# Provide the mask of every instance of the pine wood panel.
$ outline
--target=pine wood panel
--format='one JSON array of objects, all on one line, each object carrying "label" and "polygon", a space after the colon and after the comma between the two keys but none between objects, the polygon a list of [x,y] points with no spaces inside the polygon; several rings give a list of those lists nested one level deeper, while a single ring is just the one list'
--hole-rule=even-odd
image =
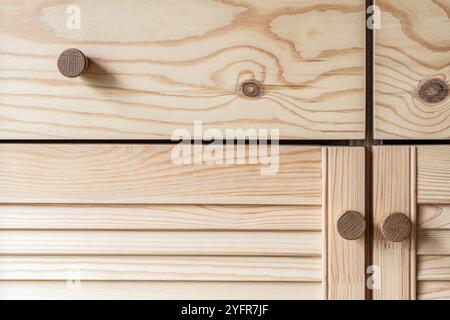
[{"label": "pine wood panel", "polygon": [[414,148],[408,147],[384,147],[373,147],[373,210],[374,214],[373,253],[373,264],[380,267],[381,275],[381,288],[372,291],[375,300],[385,299],[404,300],[415,299],[415,240],[414,231],[409,238],[401,242],[391,242],[384,238],[381,232],[381,224],[384,217],[392,213],[400,212],[410,217],[412,224],[416,224],[414,207],[415,201],[413,171],[415,173]]},{"label": "pine wood panel", "polygon": [[297,281],[318,282],[322,281],[321,268],[321,259],[313,257],[302,257],[296,258],[280,257],[209,257],[187,256],[183,257],[163,256],[0,256],[0,280],[67,280],[69,276],[79,276],[82,281],[91,280],[114,281],[148,280],[163,281],[260,281]]},{"label": "pine wood panel", "polygon": [[433,281],[438,280],[450,280],[450,256],[418,256],[418,280],[429,280]]},{"label": "pine wood panel", "polygon": [[450,102],[448,98],[441,102],[431,104],[422,100],[418,94],[419,87],[428,80],[438,78],[449,84],[450,78],[450,40],[448,33],[450,26],[450,7],[447,0],[404,0],[400,1],[384,0],[375,0],[381,11],[381,28],[376,30],[375,63],[375,101],[375,138],[380,139],[450,139]]},{"label": "pine wood panel", "polygon": [[423,229],[450,229],[450,205],[420,205],[419,208],[418,222],[418,226]]},{"label": "pine wood panel", "polygon": [[450,281],[418,281],[418,300],[450,300]]},{"label": "pine wood panel", "polygon": [[418,153],[417,181],[418,193],[418,203],[423,204],[450,204],[450,146],[446,145],[436,146],[421,146],[417,147]]},{"label": "pine wood panel", "polygon": [[[365,37],[365,12],[363,0],[329,0],[271,1],[154,0],[144,2],[137,0],[80,0],[76,2],[81,8],[81,30],[68,30],[66,9],[72,2],[4,0],[0,14],[0,70],[0,131],[3,139],[167,139],[175,129],[184,128],[191,130],[194,120],[203,121],[206,129],[250,128],[279,129],[283,139],[364,139]],[[80,79],[66,79],[57,72],[56,61],[59,54],[70,46],[82,50],[90,60],[90,68]],[[239,91],[241,83],[249,80],[261,83],[263,95],[253,100],[242,96]]]},{"label": "pine wood panel", "polygon": [[146,299],[169,300],[272,300],[290,300],[305,299],[316,300],[320,299],[320,283],[284,282],[169,282],[160,281],[152,282],[134,282],[130,281],[110,282],[86,281],[81,283],[79,289],[76,285],[68,286],[66,282],[58,281],[0,281],[0,299],[35,299],[39,300],[43,298],[59,300],[64,299]]},{"label": "pine wood panel", "polygon": [[229,205],[14,205],[0,205],[0,229],[40,229],[55,230],[72,229],[95,230],[156,230],[160,229],[173,230],[193,229],[200,230],[321,230],[321,207],[313,206]]},{"label": "pine wood panel", "polygon": [[40,254],[61,255],[65,254],[114,255],[244,255],[281,256],[321,256],[321,233],[312,231],[298,232],[273,232],[244,231],[240,232],[214,231],[125,231],[35,231],[9,230],[0,232],[0,254]]},{"label": "pine wood panel", "polygon": [[419,230],[417,234],[417,241],[418,245],[417,252],[420,255],[450,255],[450,230]]},{"label": "pine wood panel", "polygon": [[336,147],[338,148],[328,148],[327,167],[327,182],[324,191],[327,195],[326,206],[327,224],[327,233],[326,237],[327,245],[327,268],[325,278],[327,282],[327,298],[331,300],[365,300],[365,237],[350,241],[341,237],[337,230],[337,221],[342,214],[349,210],[355,210],[364,215],[365,211],[365,148]]},{"label": "pine wood panel", "polygon": [[207,164],[175,165],[170,158],[173,145],[82,145],[59,144],[45,145],[13,144],[0,146],[0,203],[112,203],[193,204],[277,204],[321,205],[321,147],[280,146],[278,174],[270,175],[261,175],[261,169],[267,165],[253,164],[231,165]]}]

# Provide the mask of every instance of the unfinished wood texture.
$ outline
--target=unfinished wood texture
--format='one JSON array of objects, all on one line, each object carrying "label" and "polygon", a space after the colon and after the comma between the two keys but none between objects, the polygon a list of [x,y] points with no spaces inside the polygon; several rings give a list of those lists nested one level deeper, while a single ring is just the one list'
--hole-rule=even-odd
[{"label": "unfinished wood texture", "polygon": [[418,256],[418,269],[417,280],[427,280],[431,281],[442,280],[446,280],[450,281],[450,256]]},{"label": "unfinished wood texture", "polygon": [[24,256],[0,256],[0,280],[67,280],[70,275],[79,277],[81,281],[92,280],[115,281],[146,280],[167,281],[268,281],[297,281],[322,282],[321,267],[321,259],[317,257],[301,257],[297,258],[283,257],[200,257],[188,256],[182,257],[158,256]]},{"label": "unfinished wood texture", "polygon": [[412,176],[414,162],[411,157],[414,153],[414,148],[408,147],[384,147],[373,147],[373,210],[374,218],[373,264],[380,268],[381,287],[373,292],[373,298],[377,300],[384,299],[405,300],[414,299],[415,291],[415,270],[415,237],[410,237],[401,242],[393,242],[388,240],[382,235],[381,226],[384,217],[392,213],[401,212],[410,218],[413,226],[416,222],[415,211],[412,206],[415,188],[413,184],[414,180]]},{"label": "unfinished wood texture", "polygon": [[418,281],[418,300],[450,300],[450,281]]},{"label": "unfinished wood texture", "polygon": [[0,205],[0,229],[33,229],[62,230],[66,229],[101,230],[192,230],[312,230],[321,231],[321,207],[313,206],[229,205],[14,205]]},{"label": "unfinished wood texture", "polygon": [[[450,100],[444,89],[450,84],[450,40],[448,33],[450,26],[450,7],[447,0],[404,0],[400,1],[384,0],[375,0],[376,5],[381,9],[381,24],[380,29],[375,31],[375,138],[380,139],[450,139]],[[429,84],[434,81],[442,83],[444,87],[433,85],[431,89]]]},{"label": "unfinished wood texture", "polygon": [[74,48],[70,48],[61,53],[57,61],[57,66],[62,75],[69,78],[73,78],[81,76],[88,68],[88,58],[79,50]]},{"label": "unfinished wood texture", "polygon": [[418,252],[419,255],[450,255],[450,230],[419,230],[417,234],[417,238]]},{"label": "unfinished wood texture", "polygon": [[[273,157],[274,169],[278,166],[278,172],[273,175],[263,175],[260,169],[269,167],[263,164],[247,164],[256,159],[248,154],[246,164],[203,164],[175,165],[170,156],[175,145],[60,145],[56,144],[48,145],[13,144],[0,146],[0,203],[76,203],[139,204],[143,203],[162,204],[278,204],[321,205],[321,147],[280,146],[279,165],[276,165],[277,157]],[[195,151],[193,157],[202,153]]]},{"label": "unfinished wood texture", "polygon": [[418,227],[424,229],[450,229],[450,205],[420,205],[418,211],[419,209],[418,222]]},{"label": "unfinished wood texture", "polygon": [[64,281],[0,281],[0,299],[9,299],[13,300],[20,299],[53,299],[57,300],[66,299],[142,299],[165,300],[272,300],[296,300],[301,299],[316,300],[320,299],[320,283],[302,282],[190,282],[184,281],[180,282],[150,281],[120,281],[116,282],[106,281],[86,281],[79,283],[68,283]]},{"label": "unfinished wood texture", "polygon": [[411,230],[412,226],[411,221],[409,217],[402,213],[392,213],[385,216],[382,222],[381,227],[381,231],[383,235],[387,240],[395,242],[400,242],[405,240],[411,236]]},{"label": "unfinished wood texture", "polygon": [[[175,129],[183,128],[192,131],[193,121],[203,121],[205,129],[216,128],[222,131],[233,128],[279,129],[282,139],[364,139],[365,37],[365,8],[363,0],[292,0],[273,1],[156,0],[144,2],[137,0],[80,0],[75,3],[81,8],[81,30],[68,30],[66,8],[73,3],[60,3],[50,0],[27,2],[3,0],[0,15],[0,132],[3,139],[168,139]],[[57,56],[68,47],[77,47],[90,58],[90,69],[79,79],[64,79],[56,67]],[[240,85],[247,81],[261,83],[262,95],[252,98],[240,94]]]},{"label": "unfinished wood texture", "polygon": [[244,231],[240,232],[216,231],[98,231],[9,231],[0,231],[0,254],[41,254],[60,255],[64,254],[109,255],[238,255],[242,256],[249,255],[272,256],[321,256],[321,233],[312,231],[298,232],[272,232]]},{"label": "unfinished wood texture", "polygon": [[327,195],[327,268],[325,278],[327,282],[327,298],[333,300],[352,299],[365,299],[365,242],[364,237],[350,241],[342,238],[339,234],[337,228],[337,223],[340,216],[349,210],[354,210],[364,214],[365,210],[365,148],[336,147],[338,148],[328,148],[327,173],[327,183],[324,191]]},{"label": "unfinished wood texture", "polygon": [[418,174],[417,178],[418,198],[418,204],[446,204],[450,204],[450,146],[446,145],[442,145],[440,146],[421,146],[417,147],[418,153]]}]

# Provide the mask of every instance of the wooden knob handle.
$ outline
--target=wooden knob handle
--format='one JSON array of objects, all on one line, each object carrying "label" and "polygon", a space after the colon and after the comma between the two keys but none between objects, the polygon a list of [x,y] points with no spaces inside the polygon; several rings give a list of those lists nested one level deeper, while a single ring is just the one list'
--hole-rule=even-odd
[{"label": "wooden knob handle", "polygon": [[385,216],[382,222],[381,229],[383,236],[388,240],[394,242],[400,242],[406,239],[410,236],[412,226],[411,221],[407,215],[400,213],[393,213]]},{"label": "wooden knob handle", "polygon": [[344,239],[349,240],[355,240],[361,238],[364,234],[366,228],[366,224],[365,217],[360,213],[356,211],[348,211],[339,217],[337,224],[337,228],[338,232]]},{"label": "wooden knob handle", "polygon": [[86,71],[88,67],[88,59],[80,50],[73,48],[66,50],[60,54],[57,62],[57,66],[62,75],[69,78],[73,78],[78,77]]}]

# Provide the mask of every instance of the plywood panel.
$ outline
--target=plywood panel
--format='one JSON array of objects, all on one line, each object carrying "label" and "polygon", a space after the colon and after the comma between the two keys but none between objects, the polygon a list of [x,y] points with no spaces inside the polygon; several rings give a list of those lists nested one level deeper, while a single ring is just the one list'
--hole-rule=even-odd
[{"label": "plywood panel", "polygon": [[175,231],[62,231],[10,231],[0,231],[0,254],[41,254],[60,255],[64,254],[115,255],[241,255],[280,256],[321,256],[321,232],[252,232],[248,231],[236,232],[205,231],[201,232]]},{"label": "plywood panel", "polygon": [[450,256],[418,256],[418,280],[433,280],[431,281],[440,280],[450,280]]},{"label": "plywood panel", "polygon": [[450,205],[421,205],[419,207],[418,224],[420,228],[427,229],[450,229]]},{"label": "plywood panel", "polygon": [[[265,164],[247,164],[258,160],[247,152],[245,164],[204,164],[177,165],[173,163],[171,155],[174,145],[81,145],[59,144],[46,145],[13,144],[0,146],[0,203],[138,203],[163,203],[172,204],[179,203],[200,204],[294,204],[321,205],[321,147],[280,146],[279,165],[274,175],[263,175],[260,168],[268,168]],[[193,157],[202,153],[201,149],[193,153]],[[273,163],[276,169],[277,157],[273,157]]]},{"label": "plywood panel", "polygon": [[171,300],[274,300],[282,299],[287,300],[305,299],[314,300],[320,299],[320,283],[309,283],[295,282],[289,283],[281,282],[166,282],[162,281],[152,282],[141,281],[137,282],[126,281],[112,282],[85,281],[80,283],[78,287],[76,283],[69,284],[64,281],[0,281],[0,299],[54,299],[58,300],[65,299],[146,299]]},{"label": "plywood panel", "polygon": [[450,99],[447,98],[439,102],[431,103],[421,98],[419,92],[423,85],[429,80],[438,79],[449,86],[450,76],[450,40],[448,33],[450,26],[450,7],[447,0],[404,0],[400,1],[384,0],[375,0],[381,11],[381,24],[380,29],[375,31],[375,85],[376,89],[375,96],[375,138],[380,139],[450,139]]},{"label": "plywood panel", "polygon": [[75,205],[12,205],[0,205],[0,229],[45,229],[124,230],[154,230],[158,229],[173,230],[193,229],[201,230],[321,230],[321,208],[317,206],[309,206],[233,205]]},{"label": "plywood panel", "polygon": [[450,281],[420,281],[418,284],[418,300],[450,300]]},{"label": "plywood panel", "polygon": [[420,146],[417,148],[418,152],[418,197],[417,201],[421,204],[450,204],[450,146],[446,145],[437,146]]},{"label": "plywood panel", "polygon": [[413,175],[415,171],[414,148],[408,147],[373,147],[373,166],[373,207],[374,217],[373,264],[380,268],[381,274],[375,275],[377,279],[381,278],[381,287],[373,291],[373,297],[377,300],[385,299],[390,300],[407,300],[415,298],[415,238],[414,233],[407,239],[401,242],[392,242],[384,238],[381,232],[381,224],[384,217],[393,213],[400,212],[410,217],[413,225],[416,224],[414,210],[415,199],[414,192],[415,188]]},{"label": "plywood panel", "polygon": [[327,181],[325,191],[327,195],[327,264],[326,276],[327,286],[327,298],[331,300],[356,299],[365,300],[365,240],[364,236],[358,239],[349,241],[341,237],[337,230],[337,221],[341,215],[350,210],[356,211],[365,214],[365,148],[357,148],[339,147],[337,148],[328,148],[327,167]]},{"label": "plywood panel", "polygon": [[312,257],[301,258],[279,257],[202,257],[186,256],[182,257],[164,256],[0,256],[0,280],[66,280],[70,277],[80,277],[82,281],[91,280],[113,280],[128,281],[132,280],[212,281],[297,281],[318,282],[322,281],[321,268],[321,259]]},{"label": "plywood panel", "polygon": [[[0,16],[0,69],[0,133],[3,139],[168,139],[177,128],[192,130],[193,121],[203,121],[205,128],[216,128],[223,132],[230,128],[280,129],[281,138],[312,139],[364,139],[364,106],[365,10],[363,0],[331,0],[271,1],[156,0],[145,2],[134,0],[79,0],[82,24],[80,30],[68,30],[67,25],[67,3],[51,1],[23,2],[3,0]],[[59,54],[69,47],[80,48],[90,59],[90,69],[80,79],[65,79],[56,70],[56,61]],[[253,99],[241,96],[239,88],[242,83],[249,80],[261,84],[263,95]]]},{"label": "plywood panel", "polygon": [[450,230],[419,230],[417,234],[418,252],[419,255],[450,255]]}]

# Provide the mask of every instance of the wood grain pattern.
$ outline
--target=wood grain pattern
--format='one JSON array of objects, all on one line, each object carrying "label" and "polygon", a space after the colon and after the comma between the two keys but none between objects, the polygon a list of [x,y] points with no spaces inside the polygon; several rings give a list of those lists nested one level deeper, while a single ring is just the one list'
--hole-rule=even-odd
[{"label": "wood grain pattern", "polygon": [[12,205],[0,205],[0,229],[16,229],[29,230],[36,229],[59,230],[159,230],[297,230],[321,231],[321,207],[315,206],[229,205],[75,205]]},{"label": "wood grain pattern", "polygon": [[0,281],[0,299],[20,300],[25,299],[35,299],[39,300],[43,297],[56,300],[67,299],[146,299],[169,300],[274,300],[287,300],[307,299],[316,300],[320,298],[320,283],[286,282],[172,282],[157,281],[141,282],[123,281],[117,282],[101,281],[86,281],[81,283],[79,289],[75,286],[68,286],[65,281]]},{"label": "wood grain pattern", "polygon": [[380,139],[450,139],[450,98],[437,103],[429,103],[420,99],[419,92],[422,86],[429,80],[437,79],[450,84],[450,39],[447,34],[450,27],[450,7],[446,0],[406,0],[402,1],[382,0],[375,0],[381,11],[381,28],[376,30],[375,67],[376,90],[375,95],[376,104],[375,111],[375,138]]},{"label": "wood grain pattern", "polygon": [[322,282],[321,259],[312,257],[300,257],[296,258],[284,257],[211,257],[186,256],[182,257],[166,256],[0,256],[0,280],[66,280],[70,277],[79,276],[81,281],[97,280],[108,281],[142,281],[146,280],[163,281],[273,281],[293,281]]},{"label": "wood grain pattern", "polygon": [[[74,2],[45,0],[32,2],[3,0],[0,16],[0,132],[3,139],[168,139],[176,128],[191,129],[194,121],[203,121],[205,129],[217,128],[223,132],[230,128],[280,129],[282,139],[364,139],[365,37],[365,12],[363,0],[303,0],[296,1],[174,0],[155,0],[144,2],[137,0],[77,0],[81,10],[81,30],[67,29],[67,7]],[[57,72],[56,61],[59,53],[69,47],[75,47],[83,51],[90,60],[90,69],[80,79],[65,79]],[[263,85],[264,95],[254,99],[240,96],[238,88],[244,81],[257,81]]]},{"label": "wood grain pattern", "polygon": [[417,255],[450,255],[450,230],[419,230],[417,234]]},{"label": "wood grain pattern", "polygon": [[8,230],[0,232],[0,254],[25,254],[60,255],[69,254],[78,255],[196,255],[285,256],[321,256],[321,232],[291,232],[225,231],[190,231],[69,231],[38,231]]},{"label": "wood grain pattern", "polygon": [[450,205],[420,205],[419,208],[418,222],[418,226],[423,229],[450,229]]},{"label": "wood grain pattern", "polygon": [[396,212],[400,212],[410,217],[412,224],[416,222],[412,206],[415,188],[413,184],[414,180],[411,174],[414,170],[412,156],[414,147],[392,147],[373,147],[373,210],[374,214],[373,255],[373,264],[380,267],[381,273],[381,289],[373,291],[373,299],[378,300],[384,299],[405,300],[414,299],[415,293],[415,271],[415,249],[415,237],[411,237],[401,242],[391,242],[384,238],[381,231],[381,223],[386,215]]},{"label": "wood grain pattern", "polygon": [[417,200],[419,204],[450,204],[450,146],[444,145],[436,145],[434,146],[421,146],[417,147],[418,157],[417,178],[418,196]]},{"label": "wood grain pattern", "polygon": [[338,147],[336,148],[328,148],[327,173],[326,193],[327,197],[327,272],[326,276],[327,286],[327,298],[331,300],[339,300],[346,299],[353,300],[357,299],[365,300],[365,237],[350,241],[343,238],[339,235],[337,228],[337,221],[342,214],[349,210],[354,210],[364,214],[365,210],[365,148],[350,148]]},{"label": "wood grain pattern", "polygon": [[450,300],[450,281],[419,281],[418,286],[418,300]]},{"label": "wood grain pattern", "polygon": [[170,158],[173,145],[76,145],[64,144],[40,145],[11,144],[0,146],[0,203],[74,203],[139,204],[143,203],[160,204],[278,204],[321,205],[321,147],[280,146],[279,167],[278,173],[270,176],[261,174],[261,168],[268,166],[259,164],[231,165],[207,164],[175,165]]},{"label": "wood grain pattern", "polygon": [[442,280],[450,281],[450,256],[418,256],[418,280],[427,280],[431,281]]}]

